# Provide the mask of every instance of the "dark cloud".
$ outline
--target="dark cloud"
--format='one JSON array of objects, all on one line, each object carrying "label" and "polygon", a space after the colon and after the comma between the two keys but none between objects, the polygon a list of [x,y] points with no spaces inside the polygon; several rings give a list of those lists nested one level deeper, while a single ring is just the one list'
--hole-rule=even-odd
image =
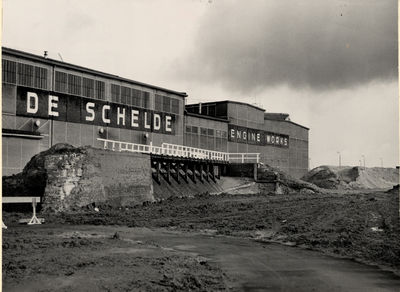
[{"label": "dark cloud", "polygon": [[397,1],[276,1],[262,1],[220,2],[214,1],[199,24],[194,51],[187,57],[177,62],[177,73],[197,80],[218,82],[233,91],[248,92],[286,84],[293,88],[310,88],[317,91],[323,91],[340,88],[349,88],[366,84],[374,80],[391,81],[396,80],[398,71],[397,52],[398,47],[397,36]]}]

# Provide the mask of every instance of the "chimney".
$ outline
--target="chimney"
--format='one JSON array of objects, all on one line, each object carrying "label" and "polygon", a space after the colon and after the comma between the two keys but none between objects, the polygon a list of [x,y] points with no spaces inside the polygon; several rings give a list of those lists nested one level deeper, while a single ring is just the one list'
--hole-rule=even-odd
[{"label": "chimney", "polygon": [[47,58],[48,54],[47,55],[48,51],[44,51],[44,58],[48,59]]}]

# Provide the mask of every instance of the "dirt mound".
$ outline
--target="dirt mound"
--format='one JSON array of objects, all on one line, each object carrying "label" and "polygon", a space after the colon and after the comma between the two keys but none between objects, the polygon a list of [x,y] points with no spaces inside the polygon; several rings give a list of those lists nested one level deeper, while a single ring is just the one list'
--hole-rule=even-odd
[{"label": "dirt mound", "polygon": [[340,167],[330,166],[321,166],[312,170],[300,179],[307,182],[312,183],[322,188],[329,189],[385,189],[390,188],[399,183],[399,170],[392,168],[382,168],[376,167],[372,168],[358,167],[352,167],[344,166]]}]

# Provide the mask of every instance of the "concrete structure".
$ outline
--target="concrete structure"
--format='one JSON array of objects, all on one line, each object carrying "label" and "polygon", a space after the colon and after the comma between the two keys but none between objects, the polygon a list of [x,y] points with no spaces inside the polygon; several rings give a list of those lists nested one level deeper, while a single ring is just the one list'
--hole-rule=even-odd
[{"label": "concrete structure", "polygon": [[[67,143],[76,147],[88,145],[97,148],[104,148],[104,142],[97,139],[104,139],[160,147],[164,143],[179,145],[230,153],[260,153],[261,162],[276,167],[296,177],[300,177],[308,171],[308,128],[301,126],[290,121],[287,114],[269,114],[259,107],[239,102],[225,101],[185,106],[186,93],[166,89],[86,68],[7,48],[2,48],[2,165],[3,175],[12,175],[20,172],[32,156],[59,143]],[[203,167],[210,167],[207,163]]]}]

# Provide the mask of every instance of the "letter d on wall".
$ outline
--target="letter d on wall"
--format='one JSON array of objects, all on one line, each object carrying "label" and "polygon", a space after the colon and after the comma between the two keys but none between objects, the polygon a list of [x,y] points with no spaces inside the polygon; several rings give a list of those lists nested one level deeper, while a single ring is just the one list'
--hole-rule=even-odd
[{"label": "letter d on wall", "polygon": [[161,126],[161,118],[159,114],[154,114],[154,124],[153,129],[156,130],[160,130]]},{"label": "letter d on wall", "polygon": [[[31,113],[33,114],[37,113],[38,109],[38,98],[37,94],[32,92],[28,92],[27,95],[27,113]],[[31,99],[33,98],[34,103],[32,104]],[[33,105],[33,107],[31,106]]]}]

